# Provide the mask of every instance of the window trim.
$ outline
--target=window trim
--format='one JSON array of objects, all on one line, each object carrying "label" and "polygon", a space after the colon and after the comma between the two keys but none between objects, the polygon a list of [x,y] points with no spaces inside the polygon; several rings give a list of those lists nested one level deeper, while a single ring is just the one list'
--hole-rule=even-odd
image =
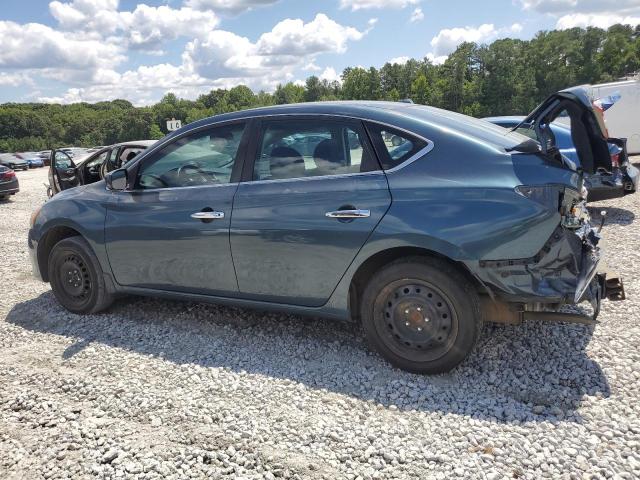
[{"label": "window trim", "polygon": [[[411,156],[403,161],[399,164],[387,170],[381,167],[385,174],[395,173],[429,153],[435,146],[434,142],[418,134],[403,128],[381,122],[370,120],[365,120],[364,122],[368,135],[371,137],[373,136],[367,124],[372,124],[380,127],[384,127],[405,133],[410,136],[423,141],[427,144]],[[370,138],[371,142],[378,155],[378,148],[376,148],[376,143],[373,138]],[[381,166],[382,164],[382,159],[378,159]]]},{"label": "window trim", "polygon": [[[130,166],[124,167],[127,171],[128,176],[133,185],[128,184],[124,192],[155,192],[187,188],[220,186],[231,185],[237,185],[244,166],[249,142],[255,120],[251,118],[243,118],[209,124],[183,132],[179,135],[173,136],[143,151],[132,161]],[[151,161],[168,146],[186,137],[206,131],[221,128],[237,124],[244,124],[245,126],[238,148],[236,159],[232,168],[230,180],[228,183],[220,184],[199,185],[172,187],[144,188],[138,188],[138,182],[140,169],[146,162]]]},{"label": "window trim", "polygon": [[[252,141],[247,151],[245,166],[243,170],[240,182],[255,184],[322,179],[379,173],[383,173],[383,170],[363,120],[356,117],[327,114],[286,114],[284,115],[266,115],[258,118],[254,123],[254,130],[251,136]],[[342,123],[348,127],[352,127],[356,134],[363,137],[364,142],[363,149],[368,152],[377,169],[372,170],[328,175],[322,175],[303,177],[296,177],[281,179],[273,179],[257,180],[253,178],[255,165],[267,126],[274,124],[295,121],[317,121],[319,117],[323,120]]]},{"label": "window trim", "polygon": [[[279,118],[283,119],[301,117],[329,117],[357,121],[364,124],[368,122],[402,131],[421,139],[431,146],[423,155],[431,151],[435,146],[434,142],[415,132],[399,126],[365,116],[350,115],[335,113],[302,113],[290,112],[261,114],[258,110],[246,115],[230,119],[219,119],[213,116],[206,119],[207,123],[194,127],[185,126],[183,131],[165,137],[146,149],[126,167],[129,177],[136,177],[139,166],[148,157],[153,155],[167,144],[192,133],[205,129],[240,122],[246,122],[248,126],[246,131],[250,134],[247,140],[248,145],[242,158],[243,168],[236,182],[247,182],[246,177],[247,164],[251,164],[251,172],[253,168],[253,161],[250,154],[254,151],[255,136],[260,132],[255,128],[263,119]],[[394,172],[399,170],[418,158],[411,158],[394,168]],[[133,191],[128,184],[126,191]],[[387,174],[391,171],[384,172],[381,167],[380,171]],[[379,162],[375,148],[374,153]],[[134,190],[138,191],[149,191],[147,190]]]}]

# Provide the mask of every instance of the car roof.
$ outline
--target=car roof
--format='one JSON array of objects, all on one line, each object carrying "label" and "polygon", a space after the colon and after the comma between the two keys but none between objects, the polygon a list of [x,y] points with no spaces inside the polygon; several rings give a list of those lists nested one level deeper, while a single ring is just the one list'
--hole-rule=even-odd
[{"label": "car roof", "polygon": [[213,123],[262,117],[285,115],[331,115],[352,117],[386,124],[427,136],[435,131],[454,130],[464,136],[497,146],[510,147],[523,141],[519,134],[506,134],[502,128],[475,118],[449,111],[425,105],[401,102],[377,101],[327,101],[269,106],[222,114],[196,121],[168,135],[165,140],[197,128],[203,127]]},{"label": "car roof", "polygon": [[[156,143],[158,141],[156,140],[139,140],[137,141],[131,141],[121,142],[110,146],[110,148],[118,146],[143,146],[148,147]],[[104,148],[108,148],[106,147],[101,147]]]},{"label": "car roof", "polygon": [[493,123],[498,122],[518,122],[518,123],[522,121],[527,117],[523,115],[506,115],[504,116],[499,116],[483,117],[482,119]]}]

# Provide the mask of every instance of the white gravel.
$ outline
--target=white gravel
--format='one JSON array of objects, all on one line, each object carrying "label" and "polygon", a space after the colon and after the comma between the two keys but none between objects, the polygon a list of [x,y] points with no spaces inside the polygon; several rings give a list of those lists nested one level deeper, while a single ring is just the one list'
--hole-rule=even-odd
[{"label": "white gravel", "polygon": [[609,266],[624,273],[628,301],[615,303],[605,302],[598,327],[530,322],[519,327],[487,325],[476,351],[452,374],[425,378],[397,371],[365,348],[361,334],[354,327],[335,322],[203,305],[133,298],[119,302],[107,315],[79,316],[67,313],[56,302],[47,285],[31,279],[26,240],[29,214],[44,198],[45,169],[18,173],[22,191],[9,202],[0,203],[0,458],[0,479],[62,478],[326,478],[485,478],[602,478],[631,479],[640,477],[640,332],[639,319],[640,283],[635,273],[640,266],[640,195],[607,202],[612,220],[604,229]]}]

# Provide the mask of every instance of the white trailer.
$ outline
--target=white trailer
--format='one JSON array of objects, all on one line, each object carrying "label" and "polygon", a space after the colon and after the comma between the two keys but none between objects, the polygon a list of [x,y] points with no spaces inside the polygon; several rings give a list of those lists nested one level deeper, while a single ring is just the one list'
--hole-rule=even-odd
[{"label": "white trailer", "polygon": [[[604,118],[610,137],[621,138],[627,138],[627,149],[629,154],[640,154],[640,75],[633,78],[607,83],[592,85],[582,85],[586,88],[590,88],[591,97],[595,100],[603,99],[612,96],[621,96],[618,100],[604,112]],[[570,126],[570,122],[568,116],[560,116],[555,121]]]},{"label": "white trailer", "polygon": [[630,154],[640,154],[640,80],[637,76],[635,79],[592,85],[592,94],[594,99],[599,99],[613,95],[619,94],[621,98],[618,101],[605,111],[604,115],[607,128],[611,137],[623,138],[627,138],[627,149]]}]

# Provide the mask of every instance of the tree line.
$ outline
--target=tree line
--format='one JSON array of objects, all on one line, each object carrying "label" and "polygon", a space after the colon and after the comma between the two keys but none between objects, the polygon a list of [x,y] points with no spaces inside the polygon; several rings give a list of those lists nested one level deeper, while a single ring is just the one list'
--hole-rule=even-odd
[{"label": "tree line", "polygon": [[213,115],[260,106],[329,100],[397,100],[409,98],[417,103],[430,105],[474,116],[526,114],[551,93],[573,85],[612,81],[640,70],[640,26],[615,25],[606,30],[596,28],[541,31],[532,40],[502,39],[485,46],[464,42],[439,66],[426,59],[412,59],[403,64],[387,63],[380,68],[348,67],[342,73],[341,82],[322,80],[315,76],[309,76],[304,84],[289,83],[278,85],[273,93],[261,91],[255,94],[248,86],[240,85],[230,89],[215,89],[192,100],[182,99],[171,93],[166,94],[159,103],[146,107],[135,107],[125,99],[92,104],[80,103],[67,105],[28,103],[11,103],[0,105],[0,151],[44,150],[52,147],[79,145],[83,146],[106,145],[135,139],[160,138],[166,134],[166,120],[173,118],[181,120],[184,124]]}]

